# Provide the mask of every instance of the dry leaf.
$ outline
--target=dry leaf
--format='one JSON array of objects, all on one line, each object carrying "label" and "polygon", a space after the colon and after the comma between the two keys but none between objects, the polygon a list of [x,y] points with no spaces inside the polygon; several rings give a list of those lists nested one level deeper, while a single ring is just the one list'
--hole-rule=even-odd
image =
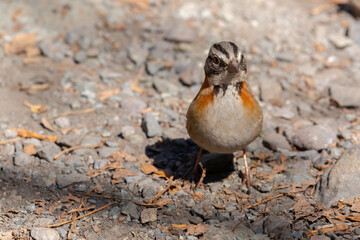
[{"label": "dry leaf", "polygon": [[193,224],[189,224],[188,226],[186,235],[200,236],[201,235],[208,231],[208,229],[204,226],[206,225],[200,224],[195,225]]},{"label": "dry leaf", "polygon": [[32,47],[35,45],[36,38],[36,34],[34,33],[20,33],[16,35],[10,43],[5,43],[4,46],[4,50],[7,56],[8,55],[18,54],[26,50],[27,48]]},{"label": "dry leaf", "polygon": [[148,175],[149,174],[156,172],[158,172],[158,169],[154,166],[151,164],[144,163],[142,164],[141,165],[141,171],[146,174]]},{"label": "dry leaf", "polygon": [[34,145],[35,144],[29,144],[23,147],[25,148],[23,150],[26,154],[31,155],[35,155],[37,151]]},{"label": "dry leaf", "polygon": [[281,165],[275,165],[273,168],[271,173],[273,174],[280,173],[286,170],[287,170],[286,163],[286,156],[284,154],[280,154],[280,157]]},{"label": "dry leaf", "polygon": [[41,124],[47,129],[53,132],[57,131],[56,130],[47,119],[43,117],[42,119],[41,117]]},{"label": "dry leaf", "polygon": [[120,93],[120,89],[118,87],[117,89],[113,89],[100,92],[97,94],[98,98],[100,101],[104,101],[108,99],[112,96],[116,95]]},{"label": "dry leaf", "polygon": [[293,209],[295,213],[295,218],[298,219],[302,217],[306,216],[312,213],[313,209],[311,208],[311,204],[304,198],[303,197],[298,200],[298,201],[293,207]]},{"label": "dry leaf", "polygon": [[172,176],[172,175],[165,172],[161,170],[154,172],[152,176],[153,178],[157,177],[161,178],[162,177],[168,179]]},{"label": "dry leaf", "polygon": [[120,150],[122,151],[117,151],[110,156],[109,160],[112,162],[116,162],[120,161],[125,158],[125,154],[124,150]]},{"label": "dry leaf", "polygon": [[172,228],[175,230],[182,230],[183,231],[187,229],[188,225],[186,224],[172,224]]},{"label": "dry leaf", "polygon": [[56,141],[58,137],[56,135],[50,136],[46,136],[42,135],[30,130],[29,131],[24,129],[13,129],[16,130],[19,137],[30,138],[36,138],[42,140],[56,142]]},{"label": "dry leaf", "polygon": [[169,193],[172,194],[173,194],[181,190],[181,186],[179,185],[171,185],[169,188]]},{"label": "dry leaf", "polygon": [[138,176],[138,173],[134,172],[131,172],[125,169],[119,169],[115,171],[112,176],[113,179],[117,179],[130,176]]},{"label": "dry leaf", "polygon": [[100,233],[101,231],[101,230],[98,226],[94,225],[91,226],[94,232],[96,233]]},{"label": "dry leaf", "polygon": [[43,105],[35,105],[30,103],[26,101],[24,101],[24,104],[28,107],[29,107],[32,113],[42,113],[46,111],[47,110],[47,106]]}]

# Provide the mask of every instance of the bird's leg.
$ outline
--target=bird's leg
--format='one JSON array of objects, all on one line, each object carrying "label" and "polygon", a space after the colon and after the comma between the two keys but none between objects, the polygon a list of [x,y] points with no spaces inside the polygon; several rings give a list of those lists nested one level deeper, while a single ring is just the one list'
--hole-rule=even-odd
[{"label": "bird's leg", "polygon": [[243,183],[246,183],[246,185],[248,189],[249,193],[250,191],[250,174],[248,168],[247,160],[246,156],[246,152],[244,148],[243,152],[243,156],[245,169],[244,179]]},{"label": "bird's leg", "polygon": [[203,148],[200,147],[198,152],[197,155],[196,161],[193,169],[193,176],[197,176],[198,172],[198,168],[202,152],[203,152]]}]

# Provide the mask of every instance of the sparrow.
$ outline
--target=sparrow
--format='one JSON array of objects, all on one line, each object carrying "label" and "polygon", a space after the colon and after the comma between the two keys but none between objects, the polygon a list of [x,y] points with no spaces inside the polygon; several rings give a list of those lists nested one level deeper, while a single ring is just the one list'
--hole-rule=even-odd
[{"label": "sparrow", "polygon": [[208,53],[204,66],[205,78],[199,91],[189,107],[187,113],[186,128],[191,139],[200,147],[193,170],[193,175],[196,175],[203,148],[212,153],[233,153],[239,150],[243,150],[243,155],[245,167],[245,171],[243,183],[246,182],[248,190],[250,190],[250,177],[246,157],[245,147],[257,138],[261,132],[263,116],[261,107],[253,95],[246,82],[247,68],[247,64],[243,54],[235,43],[227,41],[222,41],[212,45]]}]

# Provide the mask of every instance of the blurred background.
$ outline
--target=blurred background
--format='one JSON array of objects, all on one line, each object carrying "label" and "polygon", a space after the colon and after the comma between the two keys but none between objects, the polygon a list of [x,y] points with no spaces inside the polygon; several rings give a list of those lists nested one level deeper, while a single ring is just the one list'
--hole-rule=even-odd
[{"label": "blurred background", "polygon": [[[237,0],[228,1],[150,0],[56,0],[1,0],[0,5],[0,188],[0,237],[31,237],[35,239],[63,238],[76,239],[121,238],[192,239],[225,239],[223,235],[234,237],[243,232],[249,239],[265,239],[271,238],[297,239],[319,226],[338,223],[347,224],[344,217],[337,222],[325,214],[318,218],[304,219],[314,213],[317,200],[331,205],[346,195],[352,199],[360,193],[354,180],[360,171],[347,174],[346,169],[339,171],[343,176],[332,176],[336,184],[320,188],[319,179],[339,158],[340,154],[357,144],[360,139],[360,23],[360,0]],[[188,137],[185,127],[187,108],[196,94],[204,78],[203,67],[208,50],[213,43],[222,40],[233,41],[240,47],[248,63],[248,83],[263,109],[264,116],[263,133],[248,149],[254,184],[252,194],[246,197],[239,173],[243,168],[241,157],[236,153],[233,169],[224,174],[223,161],[214,161],[207,167],[218,170],[220,177],[200,188],[201,197],[189,194],[186,180],[182,179],[170,188],[179,193],[164,193],[173,203],[154,211],[132,203],[122,202],[80,222],[73,229],[69,224],[49,230],[43,227],[71,218],[71,209],[81,201],[68,196],[68,186],[81,183],[76,190],[112,193],[142,201],[165,189],[170,176],[181,177],[191,166],[198,147]],[[308,186],[295,197],[286,195],[266,208],[255,208],[243,215],[239,204],[254,203],[291,186]],[[141,164],[149,164],[161,170],[153,179]],[[238,223],[245,216],[247,223],[234,232],[228,226]],[[299,199],[304,200],[295,208],[306,213],[283,214],[298,203]],[[357,170],[360,165],[347,157],[346,167]],[[356,232],[339,232],[341,237],[355,240]],[[225,207],[210,204],[220,197],[227,200]],[[103,199],[88,203],[98,207],[109,202]],[[336,207],[333,213],[344,214]],[[170,224],[187,224],[185,228]],[[61,151],[74,146],[74,151]],[[316,189],[316,200],[311,200]],[[299,223],[303,217],[306,224]]]}]

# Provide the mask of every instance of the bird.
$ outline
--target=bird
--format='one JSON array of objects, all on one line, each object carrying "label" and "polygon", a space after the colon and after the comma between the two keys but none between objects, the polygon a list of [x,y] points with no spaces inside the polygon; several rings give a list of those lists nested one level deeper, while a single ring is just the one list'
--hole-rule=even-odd
[{"label": "bird", "polygon": [[250,190],[250,176],[247,163],[245,147],[255,140],[259,136],[262,129],[263,116],[261,107],[253,95],[246,81],[247,71],[247,64],[244,55],[236,44],[230,41],[222,41],[213,44],[210,48],[204,66],[205,77],[203,82],[199,91],[189,106],[186,116],[186,125],[187,131],[191,139],[200,147],[197,156],[193,170],[193,175],[197,174],[201,155],[204,148],[211,153],[233,153],[242,149],[245,168],[245,171],[242,183],[246,183],[249,192]]}]

